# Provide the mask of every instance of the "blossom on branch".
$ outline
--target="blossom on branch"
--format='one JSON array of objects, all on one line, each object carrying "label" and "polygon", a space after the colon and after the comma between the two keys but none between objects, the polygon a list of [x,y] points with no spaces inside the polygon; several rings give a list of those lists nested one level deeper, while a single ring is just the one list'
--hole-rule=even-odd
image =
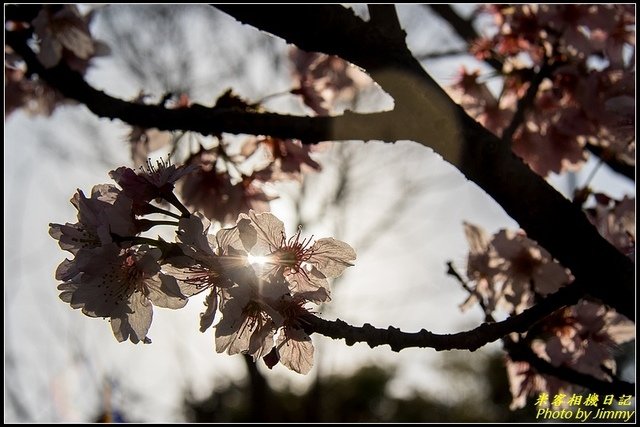
[{"label": "blossom on branch", "polygon": [[296,95],[300,95],[305,105],[318,115],[329,115],[340,101],[345,102],[352,102],[361,90],[373,84],[371,78],[361,70],[344,60],[336,56],[313,52],[306,52],[294,47],[290,52],[290,58],[294,66],[294,76],[298,83],[298,87],[290,92]]},{"label": "blossom on branch", "polygon": [[61,248],[75,254],[82,248],[94,248],[113,242],[113,235],[124,236],[133,236],[139,231],[134,221],[134,215],[132,209],[132,201],[113,185],[107,184],[93,186],[90,199],[80,190],[74,195],[71,201],[78,211],[78,222],[74,224],[50,224],[50,235],[59,242]]},{"label": "blossom on branch", "polygon": [[216,326],[215,339],[217,353],[226,351],[230,354],[244,353],[252,355],[255,360],[268,354],[273,346],[273,337],[277,328],[282,325],[282,317],[271,307],[283,296],[289,291],[282,284],[259,281],[254,275],[254,280],[223,290],[220,306],[222,318]]},{"label": "blossom on branch", "polygon": [[517,233],[509,230],[502,230],[490,237],[481,228],[465,222],[465,232],[470,248],[467,265],[467,276],[475,285],[473,292],[461,308],[466,309],[479,298],[489,312],[493,312],[498,306],[518,314],[533,304],[536,294],[544,296],[556,291],[563,285],[570,283],[573,279],[568,270],[555,261],[546,250],[528,238],[521,232]]},{"label": "blossom on branch", "polygon": [[130,340],[135,343],[148,341],[147,335],[152,321],[152,304],[161,307],[175,309],[183,307],[188,300],[180,291],[175,278],[161,273],[158,261],[162,252],[144,245],[136,249],[122,249],[113,243],[96,248],[79,250],[71,265],[67,261],[58,277],[67,280],[57,288],[62,291],[59,297],[73,308],[81,309],[86,316],[110,318],[113,332],[118,341]]},{"label": "blossom on branch", "polygon": [[33,22],[35,32],[40,40],[40,49],[38,55],[39,59],[45,67],[49,68],[58,64],[63,56],[64,50],[70,52],[78,58],[85,60],[89,59],[95,52],[94,42],[91,36],[87,23],[75,5],[66,5],[62,6],[44,6]]},{"label": "blossom on branch", "polygon": [[177,167],[171,164],[170,159],[166,161],[162,160],[157,160],[155,168],[149,158],[146,169],[141,168],[138,174],[129,167],[120,167],[110,172],[110,176],[122,187],[124,193],[132,199],[134,203],[134,211],[138,214],[143,214],[150,213],[155,208],[148,203],[154,199],[159,202],[164,201],[168,202],[179,209],[183,217],[189,217],[190,213],[179,200],[174,193],[174,186],[175,182],[184,176],[194,171],[197,167],[193,165],[184,165]]},{"label": "blossom on branch", "polygon": [[267,211],[269,207],[269,201],[274,198],[264,193],[262,180],[258,179],[257,174],[245,175],[243,174],[235,180],[227,170],[218,170],[219,157],[215,149],[211,150],[203,150],[191,156],[187,163],[195,170],[185,177],[179,188],[184,201],[188,207],[202,212],[206,218],[218,221],[223,224],[227,224],[235,219],[239,213],[255,210],[260,212]]},{"label": "blossom on branch", "polygon": [[280,275],[284,276],[292,293],[298,294],[310,301],[321,302],[329,300],[330,289],[327,278],[334,278],[340,276],[356,257],[355,251],[346,243],[332,238],[326,238],[320,239],[313,244],[311,239],[300,239],[300,230],[293,236],[287,240],[284,229],[284,224],[271,213],[256,214],[252,210],[249,215],[241,214],[238,221],[239,233],[238,237],[247,251],[255,257],[261,257],[264,261],[259,268],[258,275],[266,279]]},{"label": "blossom on branch", "polygon": [[[579,304],[566,308],[555,313],[527,334],[526,340],[519,341],[517,345],[529,345],[535,356],[560,369],[568,369],[589,375],[596,379],[609,382],[616,373],[615,355],[619,345],[633,339],[635,335],[635,324],[612,310],[608,309],[601,305],[582,300]],[[525,407],[528,396],[534,396],[542,392],[554,395],[561,392],[567,395],[577,391],[574,385],[551,375],[539,373],[528,360],[513,361],[507,358],[507,370],[513,399],[511,405],[512,409]]]}]

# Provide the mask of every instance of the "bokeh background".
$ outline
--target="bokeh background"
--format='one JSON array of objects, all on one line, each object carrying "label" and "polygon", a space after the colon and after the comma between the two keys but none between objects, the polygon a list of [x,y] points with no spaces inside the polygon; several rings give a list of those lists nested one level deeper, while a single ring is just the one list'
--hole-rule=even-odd
[{"label": "bokeh background", "polygon": [[[86,317],[59,300],[53,271],[66,255],[48,235],[48,223],[73,221],[76,213],[69,200],[78,187],[87,193],[94,184],[109,182],[108,171],[131,162],[126,136],[131,129],[122,122],[98,118],[81,105],[58,107],[51,117],[31,116],[19,111],[5,118],[4,173],[4,324],[5,422],[59,422],[134,421],[145,422],[226,421],[516,421],[531,420],[533,410],[509,411],[510,394],[498,342],[472,353],[409,349],[394,354],[387,346],[372,349],[363,343],[352,346],[321,336],[313,336],[316,362],[308,376],[297,375],[278,365],[271,371],[242,357],[215,353],[213,329],[201,334],[197,329],[203,300],[195,296],[182,311],[155,310],[150,346],[116,342],[107,322]],[[446,274],[448,260],[461,272],[465,271],[467,248],[461,223],[466,220],[491,232],[517,226],[491,198],[430,150],[406,140],[393,144],[355,142],[332,144],[314,155],[324,170],[307,175],[303,184],[278,184],[271,189],[281,196],[271,204],[272,211],[284,221],[289,232],[302,223],[305,235],[333,236],[351,244],[357,251],[356,265],[334,282],[332,302],[316,309],[323,318],[414,331],[424,328],[441,334],[471,329],[483,321],[480,310],[461,313],[459,306],[467,296],[456,281]],[[111,46],[111,55],[95,59],[86,77],[91,84],[114,96],[131,100],[142,90],[159,98],[166,92],[187,93],[194,102],[210,105],[229,87],[246,99],[257,100],[292,89],[292,70],[286,42],[249,27],[207,5],[112,5],[80,7],[84,11],[94,9],[91,33]],[[410,46],[433,77],[442,85],[452,84],[460,65],[489,72],[484,65],[464,53],[465,43],[423,5],[399,5],[398,12]],[[636,193],[632,183],[616,180],[603,165],[590,185],[616,198]],[[390,102],[381,92],[371,89],[349,107],[360,112],[390,108]],[[270,97],[264,103],[270,110],[308,114],[298,98],[284,95]],[[580,173],[549,180],[566,195],[585,180],[596,165],[589,163]],[[632,347],[621,360],[626,376],[634,377]],[[469,16],[474,5],[454,6],[461,15]],[[488,23],[478,22],[478,31],[489,31]],[[366,6],[354,5],[356,12],[366,15]]]}]

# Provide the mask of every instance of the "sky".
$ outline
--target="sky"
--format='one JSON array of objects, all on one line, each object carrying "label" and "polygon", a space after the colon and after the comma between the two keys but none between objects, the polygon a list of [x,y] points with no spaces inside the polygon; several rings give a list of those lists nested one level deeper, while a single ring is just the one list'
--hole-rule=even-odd
[{"label": "sky", "polygon": [[[84,106],[60,106],[51,117],[32,117],[18,111],[5,119],[4,176],[4,269],[5,421],[54,422],[91,421],[102,404],[108,384],[114,405],[124,408],[131,420],[182,422],[181,401],[186,389],[201,399],[214,388],[242,379],[246,369],[241,358],[215,353],[212,329],[203,334],[197,330],[203,299],[193,298],[183,310],[155,310],[150,334],[151,346],[116,342],[107,322],[88,318],[59,300],[53,272],[66,255],[48,234],[48,223],[75,222],[75,211],[69,200],[78,187],[87,193],[94,184],[109,182],[108,171],[130,163],[124,139],[129,128],[121,122],[94,117]],[[354,245],[358,253],[357,261],[335,285],[331,303],[322,307],[320,316],[329,319],[339,318],[355,326],[367,322],[382,328],[392,325],[408,332],[424,328],[436,333],[450,333],[470,329],[482,322],[479,310],[460,313],[459,306],[467,296],[446,273],[446,262],[452,260],[460,272],[465,271],[467,247],[461,222],[472,222],[492,233],[501,228],[518,227],[491,198],[433,152],[412,142],[403,141],[393,144],[350,142],[345,153],[333,147],[317,155],[325,170],[308,179],[310,195],[302,212],[310,219],[333,182],[337,159],[347,162],[353,191],[341,204],[331,207],[319,221],[310,221],[302,235],[333,236]],[[252,99],[288,89],[290,73],[285,67],[274,75],[268,53],[253,50],[240,76],[230,72],[226,56],[256,45],[267,36],[224,15],[205,7],[188,16],[188,47],[196,59],[190,72],[194,101],[210,104],[229,86]],[[390,391],[399,396],[416,389],[446,399],[458,399],[464,391],[439,372],[440,355],[431,350],[409,349],[394,354],[387,346],[371,349],[362,343],[350,347],[322,336],[315,336],[316,366],[309,376],[300,376],[278,365],[272,372],[260,365],[272,385],[303,390],[317,373],[348,372],[367,362],[397,367]],[[96,60],[86,79],[109,94],[130,100],[141,89],[139,80],[126,73],[118,53],[121,46],[111,46],[114,55]],[[424,19],[424,31],[409,32],[408,44],[417,52],[437,47],[447,50],[451,32],[420,9],[403,6],[398,8],[403,25],[414,28],[418,19]],[[460,65],[482,66],[471,58],[457,57],[450,60],[427,61],[423,65],[440,84],[451,84]],[[591,185],[606,190],[611,196],[635,195],[634,187],[600,168]],[[292,209],[296,186],[278,187],[283,196],[272,204],[272,210],[285,221],[289,233],[294,229]],[[108,27],[98,13],[91,27],[95,36],[109,40]],[[551,182],[564,194],[571,192],[566,178],[552,177]],[[145,37],[162,40],[164,28],[150,26]],[[268,105],[275,109],[291,107],[292,100],[277,99]],[[596,164],[590,163],[574,178],[580,184]],[[283,58],[286,54],[286,45],[280,41],[272,45]],[[207,20],[215,13],[217,32],[212,32]],[[227,46],[225,51],[215,50],[210,41]],[[497,351],[500,345],[492,344],[481,351]],[[146,90],[159,92],[152,82]],[[161,60],[171,61],[170,50]],[[478,392],[471,384],[466,393]],[[161,45],[155,53],[165,55]],[[389,217],[382,227],[378,220]]]}]

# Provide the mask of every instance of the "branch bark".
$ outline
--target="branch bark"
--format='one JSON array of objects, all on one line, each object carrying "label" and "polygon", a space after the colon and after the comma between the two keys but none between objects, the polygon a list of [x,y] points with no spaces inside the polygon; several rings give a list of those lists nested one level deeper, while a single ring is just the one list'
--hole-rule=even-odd
[{"label": "branch bark", "polygon": [[[473,26],[472,22],[461,17],[450,5],[444,4],[429,4],[431,5],[424,5],[449,24],[464,41],[470,43],[480,38],[480,36]],[[502,72],[503,65],[501,61],[495,58],[486,58],[485,62],[499,72]]]},{"label": "branch bark", "polygon": [[484,323],[472,330],[451,334],[436,334],[423,329],[415,333],[404,332],[391,326],[386,329],[376,328],[369,324],[365,324],[361,327],[352,326],[339,319],[332,321],[326,320],[310,315],[304,319],[307,323],[305,330],[309,333],[315,332],[336,339],[344,339],[349,346],[357,342],[365,342],[371,347],[388,344],[393,351],[399,351],[405,348],[413,347],[432,348],[438,351],[455,349],[474,351],[488,343],[493,342],[513,332],[525,332],[538,322],[555,311],[565,306],[575,304],[583,294],[580,283],[574,282],[542,300],[541,302],[519,314],[502,321],[493,323]]}]

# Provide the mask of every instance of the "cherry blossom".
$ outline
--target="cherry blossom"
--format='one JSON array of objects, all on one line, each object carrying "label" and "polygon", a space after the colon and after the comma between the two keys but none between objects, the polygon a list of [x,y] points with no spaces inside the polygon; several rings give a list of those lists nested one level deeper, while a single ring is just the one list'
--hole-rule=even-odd
[{"label": "cherry blossom", "polygon": [[635,199],[626,196],[620,201],[614,200],[603,194],[597,193],[595,196],[596,204],[594,208],[587,209],[588,216],[597,228],[601,235],[605,238],[623,253],[633,259],[635,258]]},{"label": "cherry blossom", "polygon": [[195,214],[188,218],[180,218],[177,233],[178,245],[184,256],[173,257],[167,258],[167,264],[163,265],[163,271],[176,278],[182,293],[189,297],[204,291],[210,290],[205,302],[206,309],[201,315],[201,323],[200,330],[204,333],[213,323],[218,305],[220,289],[232,287],[236,282],[242,284],[252,280],[253,275],[247,260],[246,253],[239,249],[234,249],[229,242],[238,240],[230,236],[237,235],[237,230],[231,229],[222,229],[214,236],[208,233],[210,222],[199,214]]},{"label": "cherry blossom", "polygon": [[[297,179],[301,180],[303,171],[320,171],[322,166],[310,157],[310,154],[313,150],[313,146],[307,145],[303,145],[299,140],[268,137],[256,139],[253,145],[245,148],[245,151],[254,151],[260,146],[266,148],[267,158],[271,165],[268,169],[264,169],[270,173],[266,178],[272,180]],[[262,177],[265,174],[257,171],[258,176]]]},{"label": "cherry blossom", "polygon": [[304,331],[304,317],[310,313],[303,305],[307,302],[305,297],[296,294],[292,295],[287,295],[281,298],[278,304],[278,312],[283,316],[283,323],[275,343],[273,360],[266,359],[267,366],[272,367],[275,363],[279,362],[288,368],[300,374],[305,374],[309,372],[313,366],[314,356],[314,349],[311,337]]},{"label": "cherry blossom", "polygon": [[19,108],[24,108],[27,113],[34,114],[51,115],[58,105],[73,103],[74,101],[63,97],[61,93],[49,86],[36,76],[29,77],[26,73],[26,66],[18,55],[16,55],[10,47],[5,46],[5,118]]},{"label": "cherry blossom", "polygon": [[505,278],[504,290],[506,299],[513,304],[518,312],[531,305],[530,297],[527,290],[544,295],[557,291],[560,287],[570,282],[572,278],[568,271],[553,259],[547,251],[528,238],[522,233],[518,233],[508,230],[502,230],[493,237],[492,244],[497,254],[502,260],[498,266]]},{"label": "cherry blossom", "polygon": [[134,343],[149,341],[147,336],[152,320],[152,304],[161,307],[175,309],[183,307],[188,300],[181,292],[174,278],[161,273],[158,262],[162,252],[144,245],[136,249],[122,249],[112,243],[97,248],[80,250],[71,264],[67,261],[59,268],[58,277],[67,280],[57,288],[62,291],[59,297],[73,308],[80,309],[86,316],[110,318],[114,336],[121,342],[128,339]]},{"label": "cherry blossom", "polygon": [[552,396],[562,393],[569,394],[569,385],[553,376],[540,374],[526,361],[514,361],[507,357],[506,360],[506,368],[509,381],[509,387],[512,397],[512,401],[510,405],[510,409],[515,410],[526,406],[528,396],[534,396],[542,392],[547,393]]},{"label": "cherry blossom", "polygon": [[498,299],[495,288],[496,285],[502,278],[497,267],[500,262],[494,249],[490,246],[491,240],[490,236],[481,228],[472,224],[464,222],[464,232],[470,248],[467,264],[467,277],[475,283],[474,291],[461,306],[464,311],[480,299],[487,304],[487,309],[492,310],[495,308],[495,303]]},{"label": "cherry blossom", "polygon": [[301,96],[304,103],[318,115],[329,115],[339,101],[352,101],[358,93],[366,87],[372,85],[372,80],[361,70],[338,57],[314,52],[309,53],[294,47],[290,52],[290,57],[294,65],[294,78],[298,80],[298,87],[290,92]]},{"label": "cherry blossom", "polygon": [[351,263],[356,257],[355,252],[347,243],[330,238],[320,239],[313,244],[311,239],[300,239],[300,230],[293,236],[287,240],[284,229],[284,224],[271,213],[257,214],[250,210],[249,215],[241,214],[238,221],[239,237],[246,250],[255,256],[264,257],[265,261],[259,272],[260,277],[267,278],[281,274],[285,277],[291,292],[303,296],[309,301],[320,302],[329,300],[330,287],[327,278],[337,278]]},{"label": "cherry blossom", "polygon": [[80,13],[75,5],[53,6],[44,6],[33,22],[34,29],[41,42],[38,57],[44,66],[49,68],[58,64],[62,58],[64,50],[72,52],[75,57],[86,60],[90,58],[95,52],[95,47],[87,23]]},{"label": "cherry blossom", "polygon": [[257,174],[243,175],[235,181],[227,170],[217,170],[218,157],[215,150],[202,150],[189,159],[189,165],[194,168],[194,172],[186,176],[180,185],[180,192],[185,203],[188,207],[201,211],[209,220],[216,220],[223,224],[227,224],[235,219],[239,213],[254,210],[261,212],[269,210],[269,201],[274,198],[264,193],[262,186],[262,181],[258,179]]},{"label": "cherry blossom", "polygon": [[109,174],[118,184],[122,188],[124,193],[134,201],[134,207],[137,212],[144,212],[144,206],[151,200],[160,198],[170,202],[183,211],[183,216],[188,216],[188,212],[177,199],[173,193],[175,182],[184,176],[194,171],[197,167],[193,165],[184,165],[176,167],[175,165],[171,164],[170,159],[166,160],[161,159],[156,161],[156,166],[152,165],[150,158],[145,169],[141,168],[138,174],[130,168],[123,166],[109,172]]},{"label": "cherry blossom", "polygon": [[[132,126],[127,138],[127,142],[131,145],[131,157],[135,166],[140,167],[147,164],[149,154],[159,149],[169,145],[172,141],[172,133],[167,131],[161,131],[155,128],[149,129],[136,126]],[[139,104],[143,104],[147,95],[142,91],[131,101]]]},{"label": "cherry blossom", "polygon": [[113,185],[107,184],[93,186],[90,199],[80,190],[74,195],[71,201],[78,211],[78,222],[74,224],[68,223],[64,225],[58,224],[50,224],[50,235],[59,242],[61,248],[75,254],[82,248],[93,248],[113,242],[113,234],[124,237],[136,235],[139,230],[135,223],[132,208],[132,201]]},{"label": "cherry blossom", "polygon": [[492,312],[499,307],[518,313],[533,305],[535,294],[546,295],[556,291],[562,286],[571,282],[572,277],[568,270],[552,259],[547,251],[525,236],[523,232],[514,232],[510,230],[501,230],[490,237],[480,227],[464,222],[465,234],[470,246],[467,266],[467,276],[475,285],[473,292],[461,308],[466,309],[480,298],[488,311]]},{"label": "cherry blossom", "polygon": [[[618,345],[633,339],[635,335],[635,324],[614,311],[606,309],[604,306],[586,301],[582,301],[578,304],[559,311],[543,322],[537,330],[538,335],[526,337],[531,341],[531,348],[536,355],[557,367],[569,368],[605,381],[611,381],[611,374],[615,374],[616,370],[614,355]],[[514,361],[507,359],[507,370],[513,399],[511,405],[512,409],[524,407],[528,396],[534,396],[542,391],[552,395],[562,392],[568,394],[574,391],[574,386],[555,377],[538,373],[527,361]]]},{"label": "cherry blossom", "polygon": [[[524,114],[524,120],[516,126],[512,135],[512,148],[535,172],[546,177],[552,172],[578,171],[588,159],[584,149],[589,144],[605,148],[605,157],[635,165],[635,72],[624,55],[625,49],[634,45],[634,9],[618,5],[486,5],[480,9],[494,16],[497,32],[490,38],[483,38],[472,45],[471,50],[476,57],[497,59],[503,64],[504,84],[501,93],[494,97],[485,84],[479,82],[479,72],[463,70],[453,89],[453,97],[475,118],[498,136],[509,124],[518,108]],[[531,99],[531,105],[521,105],[520,101],[531,87],[534,75],[547,72]],[[593,59],[606,60],[600,68],[591,64]]]},{"label": "cherry blossom", "polygon": [[221,291],[222,296],[220,306],[222,317],[216,328],[215,335],[216,351],[221,353],[226,351],[230,354],[244,353],[252,355],[255,360],[268,354],[273,346],[273,337],[277,328],[282,324],[282,319],[278,312],[271,307],[288,292],[287,287],[281,282],[266,283],[258,280],[254,275],[254,280]]}]

